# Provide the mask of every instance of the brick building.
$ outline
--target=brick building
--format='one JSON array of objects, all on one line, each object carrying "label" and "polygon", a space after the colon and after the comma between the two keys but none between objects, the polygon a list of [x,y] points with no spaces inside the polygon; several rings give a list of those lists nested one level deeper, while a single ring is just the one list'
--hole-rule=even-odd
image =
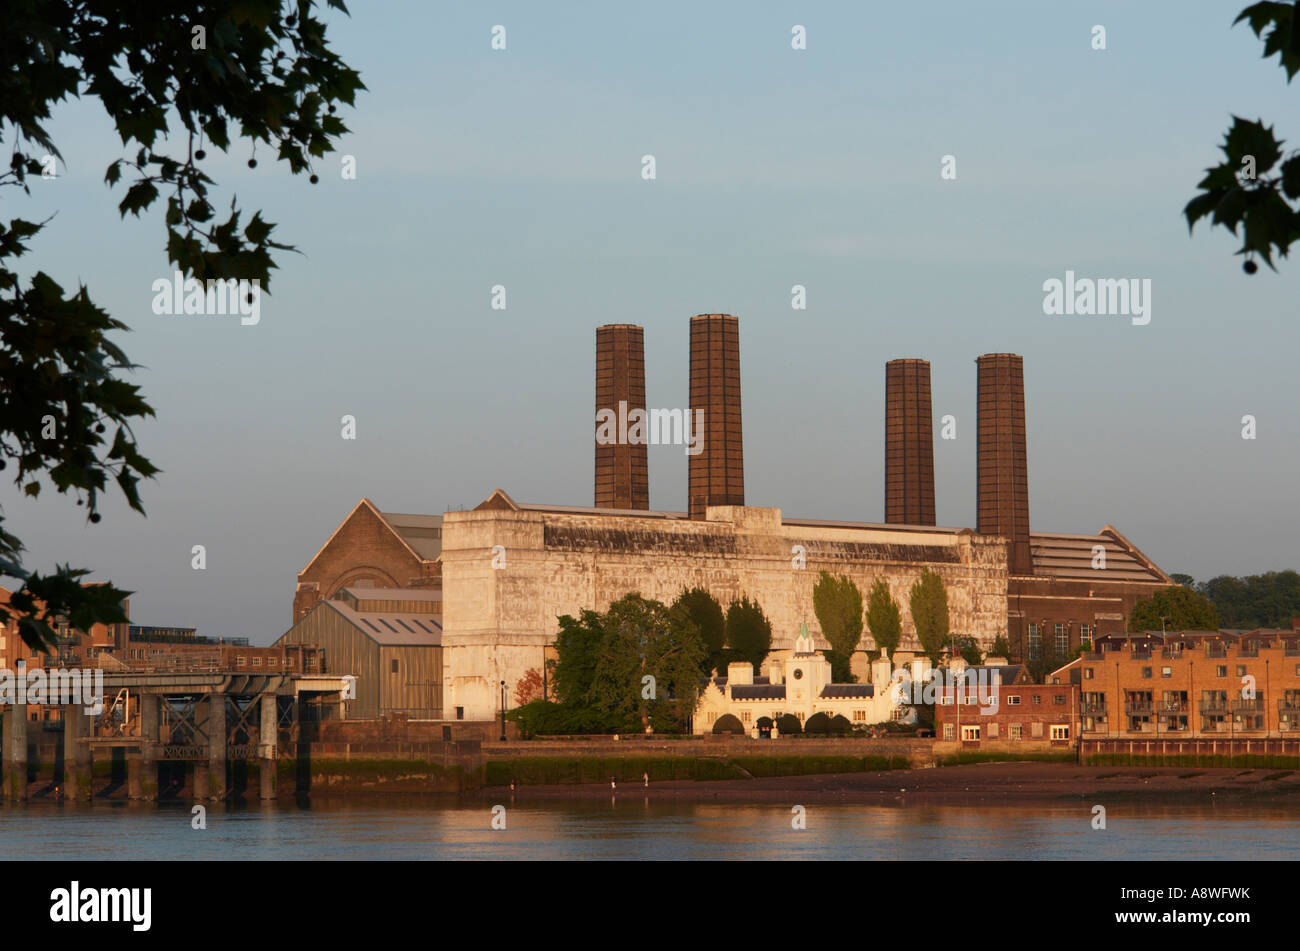
[{"label": "brick building", "polygon": [[364,497],[299,573],[293,606],[293,622],[299,621],[318,603],[331,598],[344,587],[405,588],[437,589],[440,585],[441,515],[410,515],[382,512],[369,500]]},{"label": "brick building", "polygon": [[936,687],[935,703],[936,738],[941,741],[958,741],[965,748],[977,748],[986,743],[1030,743],[1065,749],[1073,747],[1078,738],[1079,688],[1070,683],[1032,684],[1024,667],[1019,665],[964,667],[958,665],[956,669],[970,676],[970,683]]},{"label": "brick building", "polygon": [[1300,629],[1285,630],[1148,632],[1099,639],[1097,651],[1087,653],[1052,674],[1053,679],[1079,687],[1082,737],[1130,739],[1300,737]]},{"label": "brick building", "polygon": [[[501,679],[511,692],[555,640],[558,614],[601,609],[630,591],[669,601],[684,587],[704,587],[724,604],[744,594],[757,598],[777,631],[795,631],[806,621],[820,650],[825,647],[811,602],[811,590],[820,569],[852,577],[864,594],[882,578],[901,607],[904,638],[915,635],[907,597],[911,585],[927,567],[939,573],[948,589],[951,630],[989,650],[999,635],[1008,638],[1011,661],[1051,667],[1085,642],[1124,631],[1135,602],[1174,582],[1124,535],[1108,524],[1094,535],[1030,531],[1023,360],[1016,354],[987,354],[977,359],[977,530],[933,525],[933,432],[928,363],[913,359],[888,362],[885,424],[886,522],[808,520],[745,504],[738,319],[730,314],[703,314],[690,319],[690,408],[705,411],[703,450],[687,459],[688,490],[683,511],[641,509],[648,492],[638,453],[595,442],[595,507],[523,504],[499,489],[473,511],[424,516],[384,513],[364,498],[299,573],[293,608],[295,622],[345,587],[428,589],[445,600],[444,702],[475,719],[498,715]],[[643,333],[632,325],[610,325],[597,332],[596,402],[644,403]],[[876,646],[866,631],[859,650]]]}]

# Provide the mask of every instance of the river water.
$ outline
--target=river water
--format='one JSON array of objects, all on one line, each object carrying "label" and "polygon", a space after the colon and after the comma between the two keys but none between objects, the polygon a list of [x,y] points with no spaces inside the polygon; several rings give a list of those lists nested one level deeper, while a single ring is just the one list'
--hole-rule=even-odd
[{"label": "river water", "polygon": [[505,830],[493,829],[492,802],[395,795],[288,803],[207,806],[205,829],[195,829],[190,805],[109,802],[11,805],[0,808],[0,860],[47,859],[103,860],[568,859],[871,859],[1300,860],[1300,815],[1273,802],[1212,806],[1129,802],[1109,809],[1104,830],[1092,829],[1093,818],[1086,804],[1024,803],[997,806],[809,804],[803,830],[793,829],[790,806],[653,800],[620,793],[616,798],[513,803],[503,799]]}]

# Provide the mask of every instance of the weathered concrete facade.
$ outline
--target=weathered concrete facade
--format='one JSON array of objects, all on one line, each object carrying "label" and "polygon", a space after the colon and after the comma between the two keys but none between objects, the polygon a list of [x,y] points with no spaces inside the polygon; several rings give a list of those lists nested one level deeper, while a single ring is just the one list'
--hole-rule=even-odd
[{"label": "weathered concrete facade", "polygon": [[908,601],[909,589],[926,566],[936,571],[947,585],[952,632],[971,635],[986,649],[1007,627],[1006,541],[963,530],[785,520],[780,509],[729,506],[709,507],[706,519],[688,519],[685,513],[605,514],[593,509],[519,505],[499,490],[479,509],[443,515],[442,575],[444,599],[444,694],[446,707],[467,719],[487,719],[499,713],[502,679],[510,696],[527,670],[541,666],[544,649],[558,633],[557,616],[601,609],[631,591],[668,603],[689,586],[706,588],[724,605],[745,594],[757,599],[773,625],[774,647],[790,647],[791,636],[804,622],[821,642],[811,594],[821,569],[851,577],[865,593],[882,576],[901,607],[904,637],[914,632]]}]

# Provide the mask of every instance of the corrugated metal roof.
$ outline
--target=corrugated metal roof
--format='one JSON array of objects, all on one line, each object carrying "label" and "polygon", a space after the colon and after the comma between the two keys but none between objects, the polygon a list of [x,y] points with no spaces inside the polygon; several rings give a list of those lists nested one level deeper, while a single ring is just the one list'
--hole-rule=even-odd
[{"label": "corrugated metal roof", "polygon": [[441,646],[442,627],[430,615],[359,612],[353,610],[344,603],[337,601],[322,602],[341,615],[361,632],[374,641],[384,646]]},{"label": "corrugated metal roof", "polygon": [[442,544],[442,517],[438,515],[427,515],[381,512],[382,516],[389,524],[420,557],[429,560],[435,560],[440,556]]}]

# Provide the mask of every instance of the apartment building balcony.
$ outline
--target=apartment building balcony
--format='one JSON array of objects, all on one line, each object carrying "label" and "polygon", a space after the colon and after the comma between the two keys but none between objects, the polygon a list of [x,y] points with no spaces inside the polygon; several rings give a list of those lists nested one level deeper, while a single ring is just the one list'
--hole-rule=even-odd
[{"label": "apartment building balcony", "polygon": [[1185,700],[1160,700],[1157,706],[1158,712],[1162,714],[1185,714],[1189,712],[1190,706],[1189,702]]},{"label": "apartment building balcony", "polygon": [[1088,716],[1092,716],[1105,717],[1107,713],[1107,706],[1105,700],[1083,700],[1080,704],[1080,714]]},{"label": "apartment building balcony", "polygon": [[1181,659],[1184,653],[1183,649],[1179,647],[1165,647],[1161,649],[1161,657],[1167,659]]},{"label": "apartment building balcony", "polygon": [[1201,700],[1198,705],[1199,712],[1203,715],[1227,715],[1229,711],[1228,701],[1224,700]]},{"label": "apartment building balcony", "polygon": [[1081,658],[1086,661],[1101,661],[1105,659],[1105,655],[1102,652],[1086,652],[1081,654]]},{"label": "apartment building balcony", "polygon": [[1151,701],[1126,701],[1125,706],[1125,713],[1131,716],[1136,715],[1149,715],[1153,712],[1155,704]]},{"label": "apartment building balcony", "polygon": [[1151,660],[1152,654],[1150,650],[1138,650],[1136,649],[1131,651],[1131,659],[1136,660]]},{"label": "apartment building balcony", "polygon": [[1265,702],[1263,698],[1256,698],[1252,699],[1237,699],[1232,702],[1232,708],[1234,713],[1239,714],[1262,714],[1265,710]]},{"label": "apartment building balcony", "polygon": [[1227,654],[1226,648],[1219,646],[1207,646],[1205,650],[1206,657],[1211,658],[1226,658]]},{"label": "apartment building balcony", "polygon": [[1257,648],[1253,647],[1243,647],[1238,649],[1237,654],[1238,658],[1258,658],[1259,652]]},{"label": "apartment building balcony", "polygon": [[1296,643],[1287,643],[1284,649],[1284,657],[1300,657],[1300,644]]}]

